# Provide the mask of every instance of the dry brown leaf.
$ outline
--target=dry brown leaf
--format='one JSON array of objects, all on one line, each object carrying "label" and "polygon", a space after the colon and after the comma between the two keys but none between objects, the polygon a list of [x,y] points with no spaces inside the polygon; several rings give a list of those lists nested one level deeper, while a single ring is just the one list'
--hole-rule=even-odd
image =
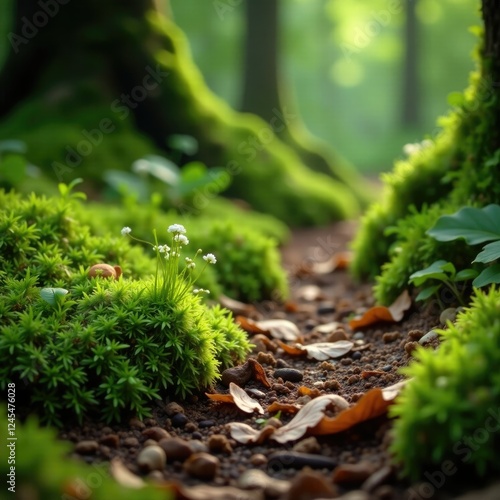
[{"label": "dry brown leaf", "polygon": [[276,343],[288,354],[294,356],[302,356],[306,354],[306,352],[302,349],[298,347],[296,347],[300,344],[296,344],[296,346],[291,346],[282,342],[283,341],[277,340],[276,339]]},{"label": "dry brown leaf", "polygon": [[347,430],[360,423],[365,421],[382,415],[387,412],[387,408],[391,405],[403,386],[408,382],[405,380],[384,389],[376,388],[370,390],[366,393],[351,407],[343,411],[338,415],[334,417],[325,417],[312,429],[307,433],[310,435],[321,435],[338,433]]},{"label": "dry brown leaf", "polygon": [[270,388],[271,384],[267,378],[267,376],[264,369],[261,364],[256,361],[255,359],[251,358],[249,358],[248,362],[252,366],[254,379],[262,383],[265,387]]},{"label": "dry brown leaf", "polygon": [[205,393],[208,398],[214,401],[218,402],[229,403],[234,404],[234,399],[232,395],[230,394],[222,394],[218,393],[214,394],[209,393]]},{"label": "dry brown leaf", "polygon": [[296,414],[300,409],[301,407],[300,405],[292,404],[281,403],[277,401],[274,401],[269,407],[268,405],[267,412],[270,413],[274,413],[280,411],[286,413]]},{"label": "dry brown leaf", "polygon": [[306,351],[308,357],[319,361],[323,361],[329,359],[341,357],[350,351],[354,345],[354,343],[346,340],[341,340],[334,342],[324,342],[306,345],[302,345],[300,348]]},{"label": "dry brown leaf", "polygon": [[277,339],[288,341],[296,341],[300,335],[300,331],[296,325],[290,321],[282,319],[271,319],[256,322],[256,325],[263,331],[268,333],[272,338]]},{"label": "dry brown leaf", "polygon": [[406,310],[408,310],[411,305],[411,297],[406,289],[395,301],[390,307],[380,306],[375,306],[366,311],[361,318],[351,320],[349,323],[350,328],[354,330],[368,326],[382,321],[387,322],[399,322],[403,317]]},{"label": "dry brown leaf", "polygon": [[257,323],[249,318],[246,317],[241,315],[237,315],[239,316],[236,316],[235,321],[242,329],[249,333],[254,334],[261,333],[265,333],[265,330],[261,329],[257,324]]},{"label": "dry brown leaf", "polygon": [[260,490],[244,490],[230,486],[212,486],[203,484],[194,486],[189,486],[173,481],[160,483],[158,487],[170,493],[164,498],[172,498],[176,500],[206,500],[207,498],[229,500],[262,500],[262,494]]},{"label": "dry brown leaf", "polygon": [[110,463],[110,473],[113,478],[121,485],[127,488],[135,489],[139,489],[145,486],[145,483],[142,478],[138,476],[133,473],[123,464],[119,458],[113,458]]},{"label": "dry brown leaf", "polygon": [[324,413],[327,407],[334,405],[340,410],[347,408],[348,404],[345,399],[337,395],[323,395],[308,402],[288,424],[279,428],[272,434],[271,439],[283,444],[300,438],[311,428],[316,426],[324,417]]},{"label": "dry brown leaf", "polygon": [[258,411],[258,413],[263,414],[264,410],[258,401],[252,398],[241,388],[237,385],[231,381],[229,388],[230,393],[232,396],[237,407],[241,410],[247,413],[253,413],[254,409]]},{"label": "dry brown leaf", "polygon": [[298,395],[300,396],[304,396],[306,395],[312,398],[315,398],[317,397],[322,393],[316,388],[311,389],[305,386],[301,386],[298,390]]},{"label": "dry brown leaf", "polygon": [[229,428],[231,437],[235,440],[242,444],[248,444],[252,443],[259,444],[263,442],[271,435],[275,432],[276,428],[270,425],[265,426],[261,431],[254,429],[248,425],[243,423],[237,422],[231,423],[227,424]]},{"label": "dry brown leaf", "polygon": [[342,324],[338,322],[331,322],[329,323],[328,323],[316,326],[312,331],[312,333],[317,333],[328,334],[332,333],[338,329]]},{"label": "dry brown leaf", "polygon": [[253,305],[244,303],[231,298],[224,295],[219,295],[219,303],[225,308],[231,311],[235,314],[245,316],[250,314],[255,311],[255,307]]},{"label": "dry brown leaf", "polygon": [[319,263],[314,263],[312,266],[312,272],[319,274],[327,274],[336,270],[341,270],[347,268],[351,262],[353,257],[353,253],[349,251],[343,251],[335,253],[329,260]]}]

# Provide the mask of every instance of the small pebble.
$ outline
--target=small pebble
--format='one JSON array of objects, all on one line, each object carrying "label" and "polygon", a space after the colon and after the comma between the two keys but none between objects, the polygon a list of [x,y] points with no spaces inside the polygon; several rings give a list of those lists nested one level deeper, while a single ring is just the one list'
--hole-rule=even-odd
[{"label": "small pebble", "polygon": [[363,340],[365,338],[365,334],[362,332],[355,332],[353,336],[353,340]]},{"label": "small pebble", "polygon": [[306,438],[296,443],[293,447],[293,451],[297,452],[306,453],[311,453],[315,454],[320,453],[321,448],[316,438],[312,436],[313,437]]},{"label": "small pebble", "polygon": [[100,443],[107,446],[115,448],[118,447],[119,443],[119,439],[118,435],[114,434],[108,434],[100,438]]},{"label": "small pebble", "polygon": [[330,314],[335,312],[336,311],[335,307],[332,303],[326,302],[320,304],[317,309],[317,313],[320,315],[325,314]]},{"label": "small pebble", "polygon": [[260,352],[259,352],[257,356],[257,361],[261,364],[269,365],[274,367],[277,363],[272,353]]},{"label": "small pebble", "polygon": [[441,312],[439,320],[442,325],[446,325],[448,321],[454,322],[456,318],[457,314],[457,309],[455,308],[447,308]]},{"label": "small pebble", "polygon": [[188,417],[183,413],[178,413],[172,417],[171,420],[172,426],[177,427],[184,427],[188,421]]},{"label": "small pebble", "polygon": [[170,434],[164,429],[160,427],[156,426],[157,427],[153,427],[143,430],[142,435],[153,440],[158,441],[162,439],[170,437]]},{"label": "small pebble", "polygon": [[198,426],[200,429],[203,428],[207,428],[212,427],[215,425],[215,421],[210,419],[206,419],[208,420],[203,420],[199,422],[198,421]]},{"label": "small pebble", "polygon": [[206,444],[201,441],[201,439],[193,439],[189,441],[189,445],[190,447],[193,451],[195,453],[203,452],[208,453],[208,448]]},{"label": "small pebble", "polygon": [[253,466],[261,466],[266,464],[267,462],[267,457],[264,455],[260,453],[256,454],[254,454],[250,457],[250,461]]},{"label": "small pebble", "polygon": [[407,342],[404,347],[405,351],[408,355],[411,355],[415,349],[419,346],[419,342],[413,341],[409,342]]},{"label": "small pebble", "polygon": [[283,384],[276,383],[272,385],[271,389],[277,393],[280,394],[288,394],[290,393],[290,389],[289,389]]},{"label": "small pebble", "polygon": [[386,366],[382,367],[382,371],[389,372],[392,370],[392,365],[384,365]]},{"label": "small pebble", "polygon": [[289,363],[282,359],[278,359],[277,361],[277,365],[275,365],[279,368],[286,368],[290,367]]},{"label": "small pebble", "polygon": [[371,476],[374,471],[374,464],[365,461],[354,464],[345,463],[338,466],[333,473],[333,482],[339,484],[360,484],[367,480]]},{"label": "small pebble", "polygon": [[302,469],[304,467],[334,469],[337,465],[337,461],[332,458],[319,455],[295,452],[293,451],[279,451],[271,454],[268,458],[268,469],[272,471],[280,471],[284,468]]},{"label": "small pebble", "polygon": [[186,460],[190,456],[193,454],[193,450],[188,442],[181,438],[177,437],[169,437],[159,441],[158,444],[164,451],[167,457],[170,461],[178,460],[182,462]]},{"label": "small pebble", "polygon": [[382,339],[384,343],[388,343],[392,342],[396,340],[400,337],[400,333],[395,331],[396,332],[387,332],[383,334]]},{"label": "small pebble", "polygon": [[352,358],[353,360],[357,360],[361,359],[362,355],[362,353],[358,351],[356,351],[352,354]]},{"label": "small pebble", "polygon": [[184,410],[182,406],[175,402],[171,402],[167,404],[166,403],[165,410],[167,416],[171,417],[179,413],[184,413]]},{"label": "small pebble", "polygon": [[303,373],[299,370],[291,368],[279,368],[274,371],[274,377],[276,378],[281,377],[285,381],[296,382],[300,382],[303,378]]},{"label": "small pebble", "polygon": [[[272,478],[264,472],[258,469],[249,469],[244,472],[238,477],[237,482],[238,487],[247,490],[252,490],[259,489],[264,490],[265,496],[267,498],[276,498],[280,497],[288,491],[290,487],[290,482],[288,481]],[[263,498],[260,496],[256,496],[256,498]]]},{"label": "small pebble", "polygon": [[139,441],[136,437],[130,436],[128,437],[126,437],[123,441],[123,445],[130,448],[139,446]]},{"label": "small pebble", "polygon": [[210,452],[220,452],[228,454],[231,454],[233,450],[230,443],[228,439],[225,435],[219,434],[214,434],[209,437],[208,443],[208,447]]},{"label": "small pebble", "polygon": [[293,500],[309,498],[334,498],[338,496],[337,488],[321,474],[311,470],[306,469],[301,471],[295,476],[291,482],[290,488],[287,494],[282,498],[285,500]]},{"label": "small pebble", "polygon": [[264,392],[254,388],[249,388],[251,389],[247,389],[248,394],[249,393],[254,397],[258,399],[260,399],[265,398],[266,394]]},{"label": "small pebble", "polygon": [[99,448],[99,445],[97,441],[93,440],[85,440],[78,442],[75,447],[76,454],[77,453],[82,454],[93,454],[97,452]]},{"label": "small pebble", "polygon": [[131,419],[130,419],[129,423],[130,427],[141,430],[145,429],[146,426],[145,425],[142,421],[135,417]]},{"label": "small pebble", "polygon": [[358,375],[353,375],[351,376],[350,376],[347,382],[349,383],[347,384],[351,384],[351,385],[356,383],[359,382],[360,378]]},{"label": "small pebble", "polygon": [[338,329],[335,331],[327,337],[327,342],[334,342],[342,340],[347,340],[348,338],[347,334],[346,333],[343,329]]},{"label": "small pebble", "polygon": [[184,464],[184,470],[190,475],[199,479],[210,480],[214,478],[218,471],[220,463],[218,458],[207,453],[195,453],[186,460]]},{"label": "small pebble", "polygon": [[350,358],[342,358],[340,362],[341,362],[342,365],[347,366],[352,364],[352,359]]},{"label": "small pebble", "polygon": [[249,380],[254,376],[254,370],[253,366],[248,361],[242,365],[226,369],[222,372],[221,379],[222,384],[229,388],[231,381],[240,387],[244,387]]},{"label": "small pebble", "polygon": [[137,464],[142,470],[146,471],[161,470],[165,467],[166,463],[166,455],[164,450],[160,446],[156,445],[152,445],[142,449],[137,458]]},{"label": "small pebble", "polygon": [[428,332],[420,338],[419,343],[419,344],[423,345],[429,343],[434,340],[438,338],[438,335],[436,331],[435,330],[431,330]]},{"label": "small pebble", "polygon": [[424,332],[420,330],[416,329],[412,330],[411,329],[408,333],[408,337],[412,340],[417,341],[424,335]]},{"label": "small pebble", "polygon": [[195,440],[201,440],[203,436],[202,435],[200,432],[196,431],[192,433],[192,439]]}]

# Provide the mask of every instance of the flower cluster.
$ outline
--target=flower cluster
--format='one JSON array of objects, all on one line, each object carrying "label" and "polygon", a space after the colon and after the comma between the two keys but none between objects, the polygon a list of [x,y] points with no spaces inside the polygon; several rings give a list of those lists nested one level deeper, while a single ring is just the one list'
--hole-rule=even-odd
[{"label": "flower cluster", "polygon": [[186,235],[186,230],[184,226],[180,224],[173,224],[168,227],[167,232],[172,234],[172,239],[171,246],[164,244],[159,244],[157,240],[156,232],[154,232],[155,244],[141,240],[130,235],[133,230],[129,227],[122,228],[121,233],[124,236],[128,236],[137,241],[151,245],[157,256],[157,268],[155,278],[155,291],[160,294],[181,298],[186,293],[192,290],[192,293],[198,295],[207,294],[211,291],[201,288],[191,288],[203,272],[207,265],[215,264],[218,261],[213,253],[208,253],[202,257],[206,263],[196,277],[192,274],[196,267],[195,259],[203,252],[199,248],[193,258],[189,257],[184,257],[185,264],[183,268],[179,270],[179,259],[181,256],[181,247],[189,245],[189,240]]}]

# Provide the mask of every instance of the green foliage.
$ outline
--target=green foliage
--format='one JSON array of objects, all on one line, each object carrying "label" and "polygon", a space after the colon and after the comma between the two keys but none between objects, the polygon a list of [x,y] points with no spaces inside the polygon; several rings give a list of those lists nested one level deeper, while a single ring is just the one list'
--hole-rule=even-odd
[{"label": "green foliage", "polygon": [[[0,465],[0,473],[4,479],[3,488],[11,487],[8,483],[11,466],[15,468],[15,494],[11,497],[48,499],[65,498],[91,498],[95,500],[107,500],[111,498],[119,498],[125,500],[138,500],[146,498],[152,500],[165,499],[165,491],[160,491],[149,485],[139,490],[122,486],[109,477],[108,467],[100,463],[90,466],[75,460],[68,460],[67,454],[72,450],[69,443],[56,440],[56,432],[52,429],[39,426],[36,417],[32,416],[23,423],[18,418],[15,424],[15,463],[10,463],[9,447]],[[0,438],[4,444],[9,444],[7,433],[8,426],[6,406],[0,404]]]},{"label": "green foliage", "polygon": [[477,271],[470,269],[463,269],[457,273],[454,265],[450,262],[440,260],[435,262],[425,269],[413,273],[409,278],[409,283],[418,287],[429,281],[436,281],[440,282],[426,287],[416,296],[416,301],[425,300],[434,295],[439,299],[439,291],[442,285],[446,286],[451,292],[460,304],[464,306],[462,295],[456,285],[456,283],[474,279],[478,275]]},{"label": "green foliage", "polygon": [[[156,262],[146,256],[140,247],[131,247],[122,236],[93,236],[87,227],[74,218],[77,193],[71,193],[70,187],[62,188],[63,198],[39,198],[31,195],[27,200],[14,193],[0,193],[0,248],[4,257],[0,262],[0,384],[3,390],[7,381],[14,382],[46,421],[61,424],[65,416],[75,416],[81,421],[85,415],[95,412],[108,421],[118,421],[126,411],[143,417],[150,414],[150,402],[166,390],[182,397],[213,384],[219,371],[242,359],[250,347],[245,333],[231,323],[231,316],[220,307],[210,311],[197,296],[186,292],[193,280],[184,281],[189,268],[155,275]],[[121,264],[125,272],[121,279],[88,278],[88,267],[102,260]],[[181,232],[174,232],[174,250],[179,252],[180,242],[175,239]],[[138,280],[123,279],[131,275],[143,278]],[[165,258],[157,251],[157,261]]]},{"label": "green foliage", "polygon": [[[439,241],[452,241],[463,238],[469,246],[487,242],[491,242],[483,247],[482,251],[478,253],[473,263],[489,264],[500,259],[500,205],[491,204],[481,209],[470,207],[464,207],[454,214],[440,217],[434,226],[426,233]],[[482,287],[494,283],[500,283],[500,264],[497,263],[487,267],[474,279],[473,286]]]},{"label": "green foliage", "polygon": [[470,307],[458,316],[455,324],[440,332],[444,341],[437,351],[419,348],[416,354],[416,359],[403,373],[412,378],[404,389],[391,410],[392,416],[396,417],[392,450],[397,461],[403,463],[406,473],[415,479],[442,466],[444,460],[451,460],[455,466],[465,464],[483,476],[488,472],[498,472],[500,468],[497,451],[500,442],[498,433],[491,429],[498,429],[500,401],[500,380],[497,367],[500,362],[500,323],[497,318],[500,305],[500,291],[492,289],[488,292],[477,290]]}]

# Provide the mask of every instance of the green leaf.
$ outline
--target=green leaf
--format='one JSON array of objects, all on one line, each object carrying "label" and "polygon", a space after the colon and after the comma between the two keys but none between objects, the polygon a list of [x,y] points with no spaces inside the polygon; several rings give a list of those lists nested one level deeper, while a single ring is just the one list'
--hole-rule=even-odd
[{"label": "green leaf", "polygon": [[435,286],[430,286],[423,289],[417,296],[415,300],[418,301],[422,301],[427,299],[433,295],[441,286],[442,285],[433,285]]},{"label": "green leaf", "polygon": [[167,142],[168,146],[189,156],[194,155],[198,150],[198,141],[194,137],[187,135],[176,134],[168,137]]},{"label": "green leaf", "polygon": [[500,241],[495,241],[484,246],[483,250],[477,255],[473,262],[489,263],[500,258]]},{"label": "green leaf", "polygon": [[465,269],[460,271],[456,274],[456,275],[454,279],[455,282],[471,280],[477,277],[479,273],[478,272],[477,270],[473,269]]},{"label": "green leaf", "polygon": [[133,172],[137,174],[143,173],[147,173],[158,179],[169,186],[175,186],[179,183],[180,177],[180,171],[179,167],[169,160],[163,157],[156,155],[149,155],[134,162],[132,166]]},{"label": "green leaf", "polygon": [[442,281],[448,281],[451,277],[445,273],[449,273],[452,278],[455,274],[455,268],[453,264],[449,262],[442,260],[438,260],[425,269],[416,272],[412,274],[409,278],[409,282],[412,283],[416,286],[420,286],[425,282],[430,279],[436,279]]},{"label": "green leaf", "polygon": [[61,288],[44,288],[40,291],[40,295],[42,299],[51,305],[55,305],[60,297],[64,297],[68,293],[68,290]]},{"label": "green leaf", "polygon": [[146,184],[143,179],[131,173],[115,170],[107,170],[104,174],[104,180],[114,189],[119,193],[126,194],[136,194],[138,201],[146,201],[148,197],[148,189]]},{"label": "green leaf", "polygon": [[433,228],[427,231],[427,234],[439,241],[445,242],[463,238],[469,245],[473,245],[493,240],[500,240],[500,206],[491,204],[480,209],[469,207],[464,207],[454,214],[440,217],[437,221]]},{"label": "green leaf", "polygon": [[497,284],[500,283],[500,264],[496,264],[488,267],[482,271],[479,275],[473,282],[473,286],[479,288],[493,283]]}]

